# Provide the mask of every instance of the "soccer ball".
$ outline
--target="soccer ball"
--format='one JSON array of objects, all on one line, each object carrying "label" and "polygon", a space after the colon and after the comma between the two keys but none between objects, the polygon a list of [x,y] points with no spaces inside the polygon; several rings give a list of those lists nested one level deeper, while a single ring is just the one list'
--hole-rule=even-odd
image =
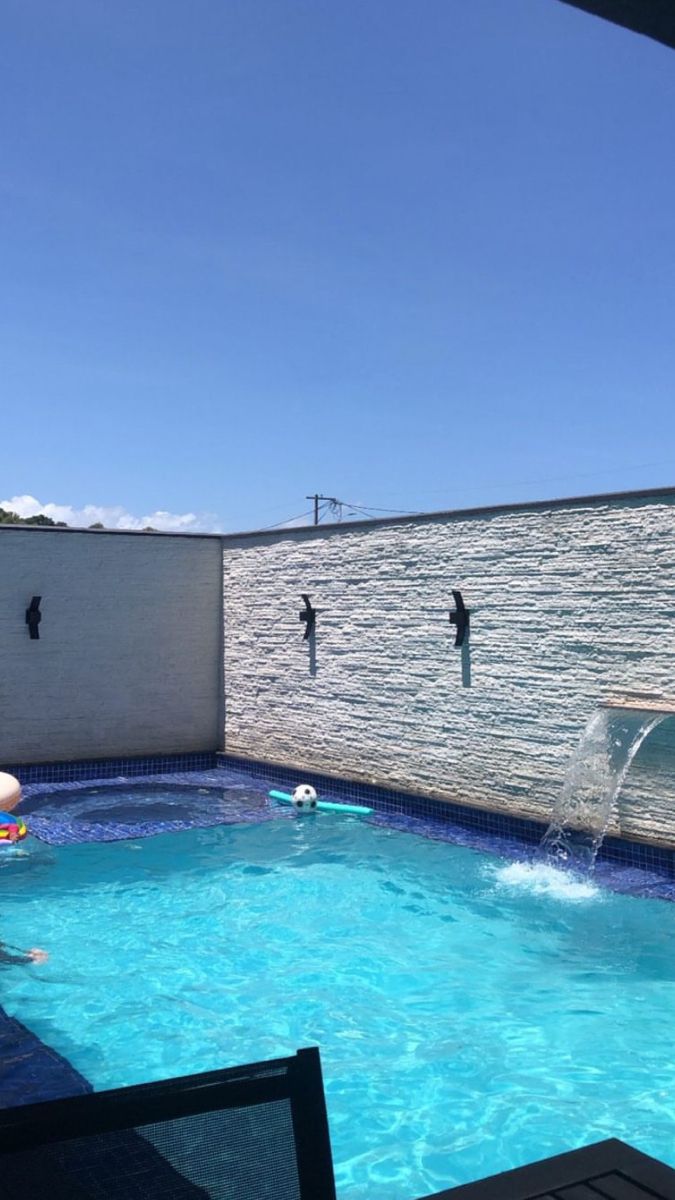
[{"label": "soccer ball", "polygon": [[292,803],[296,810],[302,812],[315,812],[317,807],[317,794],[314,788],[309,785],[300,785],[293,790],[292,799]]}]

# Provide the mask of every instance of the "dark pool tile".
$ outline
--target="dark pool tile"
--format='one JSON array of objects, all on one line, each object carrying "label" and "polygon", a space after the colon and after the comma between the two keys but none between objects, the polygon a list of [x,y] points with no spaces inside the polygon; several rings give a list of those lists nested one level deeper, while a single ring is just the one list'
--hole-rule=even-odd
[{"label": "dark pool tile", "polygon": [[131,777],[178,771],[200,771],[214,769],[217,764],[216,752],[117,758],[98,760],[85,760],[36,764],[1,764],[0,770],[10,773],[20,780],[22,784],[53,783],[79,780],[83,778],[111,779],[118,776]]},{"label": "dark pool tile", "polygon": [[0,1107],[7,1108],[27,1103],[46,1101],[64,1096],[88,1093],[93,1090],[88,1081],[63,1057],[45,1044],[20,1022],[0,1009]]}]

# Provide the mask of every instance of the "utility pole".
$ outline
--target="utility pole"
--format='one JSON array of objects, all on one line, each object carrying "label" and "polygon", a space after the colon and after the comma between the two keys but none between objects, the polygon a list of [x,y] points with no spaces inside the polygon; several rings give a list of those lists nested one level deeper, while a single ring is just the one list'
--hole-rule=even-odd
[{"label": "utility pole", "polygon": [[305,498],[314,500],[314,525],[318,525],[319,521],[319,502],[320,498],[319,494],[315,494],[312,496],[308,496]]},{"label": "utility pole", "polygon": [[314,525],[318,525],[319,521],[319,502],[328,502],[334,510],[339,510],[339,519],[341,519],[342,513],[342,502],[336,498],[317,494],[306,496],[306,498],[314,501]]}]

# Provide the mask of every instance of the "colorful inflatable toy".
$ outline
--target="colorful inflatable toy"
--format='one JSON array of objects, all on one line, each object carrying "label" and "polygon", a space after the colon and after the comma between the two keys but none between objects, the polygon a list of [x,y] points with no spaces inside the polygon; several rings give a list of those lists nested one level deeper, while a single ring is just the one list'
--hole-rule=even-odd
[{"label": "colorful inflatable toy", "polygon": [[24,839],[27,834],[27,828],[21,817],[4,812],[0,812],[0,846],[13,844]]}]

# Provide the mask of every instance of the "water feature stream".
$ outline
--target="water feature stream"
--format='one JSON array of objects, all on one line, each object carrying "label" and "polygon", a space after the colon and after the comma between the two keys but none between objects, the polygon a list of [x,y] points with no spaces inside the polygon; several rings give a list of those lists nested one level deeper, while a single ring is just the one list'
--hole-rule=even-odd
[{"label": "water feature stream", "polygon": [[539,848],[539,859],[551,865],[568,869],[586,875],[592,870],[600,846],[610,824],[620,790],[632,761],[646,737],[667,717],[668,712],[647,708],[607,705],[596,710],[590,718],[566,772],[562,790],[549,826]]}]

